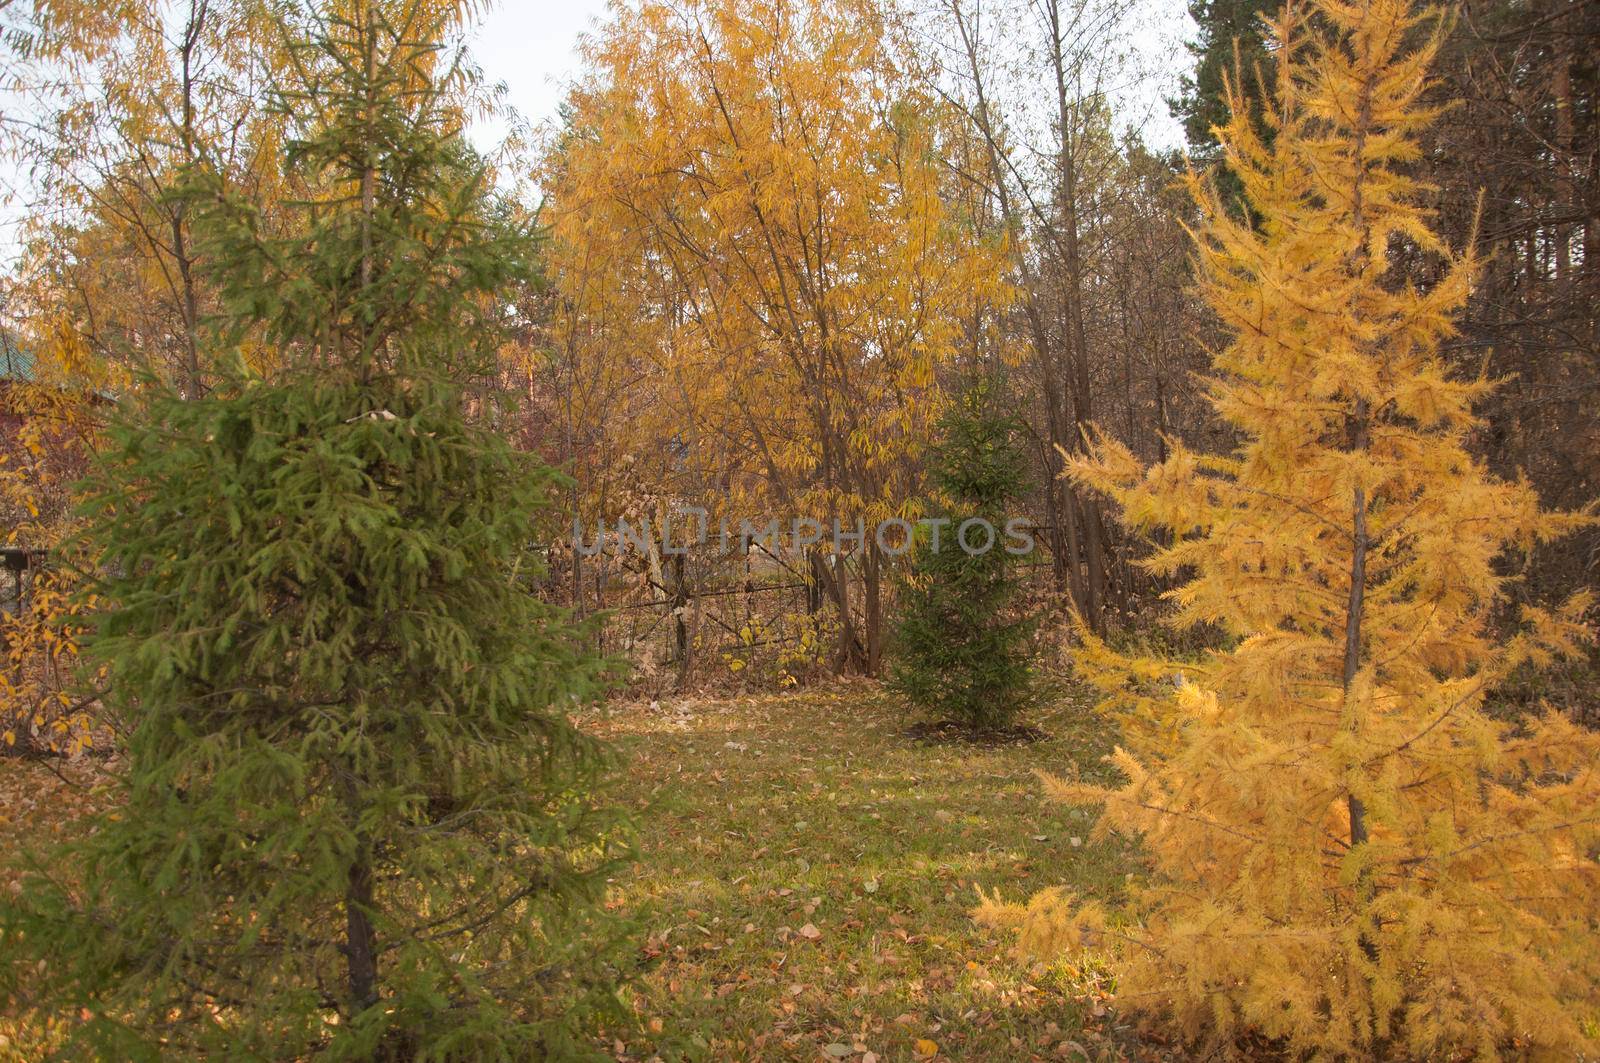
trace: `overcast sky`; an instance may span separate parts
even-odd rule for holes
[[[578,39],[607,15],[607,0],[498,0],[472,32],[470,51],[488,79],[506,85],[510,102],[522,115],[536,122],[553,119],[566,86],[579,70]]]

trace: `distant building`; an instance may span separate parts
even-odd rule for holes
[[[16,401],[14,393],[17,385],[30,383],[34,380],[35,363],[32,355],[26,351],[16,342],[15,337],[4,329],[0,329],[0,444],[9,445],[16,437],[25,419],[25,412]]]
[[[16,387],[33,382],[35,364],[31,355],[21,348],[10,332],[0,329],[0,454],[7,454],[16,446],[19,433],[26,419],[25,407],[17,402]],[[26,571],[35,557],[26,544],[10,542],[13,530],[8,527],[0,538],[0,613],[13,614],[23,606],[26,584]],[[9,525],[19,514],[4,513]]]
[[[0,327],[0,468],[9,476],[22,475],[25,489],[22,498],[10,491],[0,494],[0,610],[15,611],[27,583],[27,574],[44,563],[54,527],[72,507],[71,485],[85,473],[88,449],[83,445],[85,434],[92,430],[87,420],[67,411],[81,410],[82,394],[42,380],[35,358],[10,331]],[[111,401],[108,395],[88,391],[88,403],[98,407]],[[34,418],[44,418],[30,437],[26,445],[23,432]],[[73,401],[63,403],[50,401],[56,395]]]

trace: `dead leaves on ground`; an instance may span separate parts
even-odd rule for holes
[[[107,761],[86,755],[73,758],[57,757],[0,757],[0,842],[8,852],[13,852],[29,843],[42,843],[67,834],[87,816],[104,808],[107,802]]]
[[[905,739],[901,708],[870,683],[730,700],[695,699],[605,710],[588,721],[594,730],[623,744],[629,761],[627,791],[652,812],[643,822],[642,863],[618,885],[619,907],[644,913],[654,929],[641,955],[647,971],[630,996],[646,1036],[618,1032],[612,1050],[619,1060],[685,1059],[873,1060],[1127,1058],[1126,1037],[1096,1002],[1092,976],[1019,969],[1002,943],[972,923],[966,911],[973,887],[1024,873],[1088,875],[1090,890],[1120,890],[1127,869],[1121,851],[1082,842],[1090,821],[1065,814],[1041,837],[1034,769],[1042,764],[1097,764],[1102,753],[1079,705],[1062,705],[1061,718],[1042,721],[1053,738],[1027,746],[989,749],[920,746]]]

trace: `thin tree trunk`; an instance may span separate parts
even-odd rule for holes
[[[685,555],[678,554],[673,557],[674,587],[672,606],[674,621],[674,655],[678,672],[678,682],[681,687],[687,678],[691,662],[689,627],[686,613],[689,603]]]
[[[1356,739],[1355,748],[1360,751],[1361,720],[1350,700],[1361,665],[1361,645],[1367,572],[1366,565],[1370,544],[1367,532],[1368,499],[1362,486],[1354,487],[1352,501],[1352,550],[1342,675],[1342,688],[1351,731]],[[1349,253],[1348,266],[1355,277],[1371,266],[1364,217],[1363,174],[1358,172],[1352,195],[1352,226],[1361,237]],[[1369,449],[1371,412],[1366,398],[1357,398],[1348,422],[1346,448],[1350,453]],[[1353,157],[1362,160],[1371,117],[1371,98],[1375,80],[1370,76],[1360,89]],[[1352,850],[1369,842],[1366,805],[1355,792],[1347,792],[1350,846]],[[1369,904],[1377,887],[1369,869],[1362,869],[1354,890],[1359,904]],[[1359,944],[1369,961],[1377,962],[1378,950],[1371,922],[1359,931]]]
[[[866,673],[873,676],[878,674],[882,659],[881,570],[877,546],[869,540],[863,551],[863,578],[864,618],[866,641]]]
[[[356,854],[348,870],[345,898],[346,934],[344,950],[346,959],[349,1013],[352,1018],[375,1004],[378,998],[377,941],[370,914],[374,906],[374,882],[371,839],[360,828],[361,805],[355,768],[346,766],[343,770],[342,788],[346,812],[356,833]]]
[[[1370,545],[1367,534],[1367,501],[1364,489],[1358,486],[1353,492],[1352,509],[1352,556],[1346,622],[1342,685],[1347,711],[1352,713],[1350,727],[1359,736],[1359,721],[1348,702],[1361,665],[1361,631],[1363,622],[1367,556]],[[1354,849],[1367,843],[1369,839],[1366,805],[1353,791],[1347,794],[1350,848]],[[1351,435],[1351,449],[1365,449],[1368,441],[1368,409],[1365,400],[1358,400]],[[1355,887],[1358,898],[1364,903],[1371,900],[1375,886],[1369,870],[1363,870]],[[1377,946],[1369,927],[1361,929],[1360,940],[1362,950],[1369,960],[1377,960]]]
[[[373,908],[374,884],[371,841],[359,827],[361,810],[355,771],[351,769],[346,778],[346,802],[356,833],[357,852],[348,872],[345,902],[346,918],[346,954],[351,1015],[356,1015],[377,1003],[377,942],[370,914]],[[372,280],[372,252],[371,221],[375,206],[375,170],[369,147],[361,178],[362,221],[361,226],[362,251],[360,278],[364,295]],[[376,52],[376,33],[370,4],[365,4],[361,13],[360,31],[363,35],[365,90],[369,95],[367,119],[370,123],[376,115],[370,99],[375,78]],[[364,349],[367,341],[366,330],[363,325],[361,341]],[[362,349],[363,363],[368,352]]]
[[[1085,609],[1084,589],[1078,567],[1076,542],[1063,530],[1067,510],[1060,474],[1060,449],[1070,445],[1062,426],[1063,386],[1056,374],[1051,343],[1041,304],[1041,283],[1024,249],[1016,254],[1016,265],[1022,277],[1023,308],[1044,394],[1047,440],[1042,453],[1047,482],[1043,485],[1051,549],[1052,574],[1058,590],[1067,590],[1080,613]],[[1020,236],[1023,224],[1011,195],[1008,170],[993,130],[976,35],[958,0],[950,0],[951,14],[962,42],[977,103],[971,118],[984,142],[987,165],[1002,219],[1009,235]]]
[[[369,128],[364,147],[366,153],[360,179],[361,218],[360,235],[362,252],[360,263],[360,286],[364,297],[373,277],[372,242],[372,224],[375,211],[376,169],[372,146],[376,134]],[[359,29],[363,39],[364,65],[363,90],[367,97],[365,119],[370,126],[376,119],[375,89],[377,32],[371,3],[362,6]],[[364,307],[359,316],[361,349],[359,353],[366,375],[373,367],[368,359],[376,357],[376,351],[368,351],[369,334]]]
[[[1571,73],[1572,34],[1568,26],[1577,9],[1577,4],[1569,4],[1565,13],[1558,13],[1554,26],[1552,85],[1555,107],[1555,131],[1556,149],[1563,154],[1557,161],[1558,187],[1563,190],[1565,202],[1556,205],[1557,212],[1563,215],[1582,202],[1582,191],[1577,184],[1577,160],[1574,115],[1574,94]],[[1564,285],[1570,280],[1573,227],[1564,221],[1554,230],[1556,283]],[[1560,4],[1564,0],[1553,0],[1553,4]]]
[[[182,391],[188,399],[199,398],[204,391],[199,361],[197,329],[198,325],[197,297],[192,258],[188,250],[186,204],[181,200],[173,210],[171,222],[174,255],[181,282],[185,350]],[[193,59],[207,14],[207,3],[203,2],[191,4],[182,42],[180,58],[181,64],[182,124],[180,134],[184,164],[192,165],[195,160]]]
[[[1347,700],[1360,668],[1361,632],[1363,617],[1368,544],[1367,529],[1367,500],[1363,488],[1356,486],[1353,497],[1351,582],[1347,607],[1342,687]],[[1368,264],[1365,234],[1362,174],[1358,173],[1352,197],[1353,228],[1363,237],[1350,253],[1349,268],[1357,276]],[[1369,443],[1369,407],[1365,398],[1357,398],[1347,431],[1347,449],[1352,452],[1367,450]],[[1360,91],[1353,156],[1361,160],[1371,119],[1371,77]],[[1367,841],[1366,809],[1359,797],[1351,792],[1347,798],[1352,848]],[[1351,726],[1359,731],[1359,721],[1352,719]]]
[[[352,1017],[377,1003],[376,937],[369,915],[373,898],[373,879],[370,864],[364,856],[350,868],[346,899],[346,945],[350,1009]]]
[[[1062,232],[1064,333],[1068,340],[1070,358],[1068,372],[1071,389],[1074,429],[1068,448],[1076,453],[1085,447],[1087,430],[1092,420],[1091,396],[1086,331],[1082,302],[1083,286],[1077,193],[1076,159],[1072,131],[1073,112],[1068,100],[1067,70],[1059,0],[1047,0],[1045,11],[1050,31],[1050,52],[1057,93],[1059,183],[1057,201]],[[1070,493],[1083,521],[1084,595],[1080,612],[1092,631],[1102,631],[1105,582],[1104,534],[1096,500]]]
[[[1368,547],[1365,494],[1362,488],[1356,487],[1353,497],[1353,545],[1350,578],[1351,583],[1347,605],[1342,687],[1347,699],[1360,669],[1361,657],[1360,650],[1366,575],[1366,562]],[[1368,841],[1364,802],[1352,792],[1347,799],[1350,822],[1350,843],[1353,848]],[[1364,422],[1364,402],[1357,406]],[[1364,436],[1364,423],[1361,429]]]

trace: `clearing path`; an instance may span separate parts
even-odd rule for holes
[[[630,993],[648,1033],[610,1045],[619,1058],[762,1059],[968,1059],[976,1061],[1116,1057],[1129,1038],[1096,1001],[1103,988],[1098,972],[1065,965],[1028,969],[1013,961],[997,934],[973,925],[974,886],[1018,897],[1053,883],[1114,902],[1132,866],[1125,846],[1089,841],[1092,813],[1045,804],[1035,770],[1105,776],[1099,759],[1111,746],[1110,725],[1091,713],[1089,695],[1072,689],[1035,721],[1047,734],[1039,742],[991,747],[914,741],[904,710],[875,684],[861,682],[784,695],[618,707],[591,723],[628,755],[623,792],[641,814],[640,863],[617,883],[622,908],[639,914],[646,929],[646,974]]]

